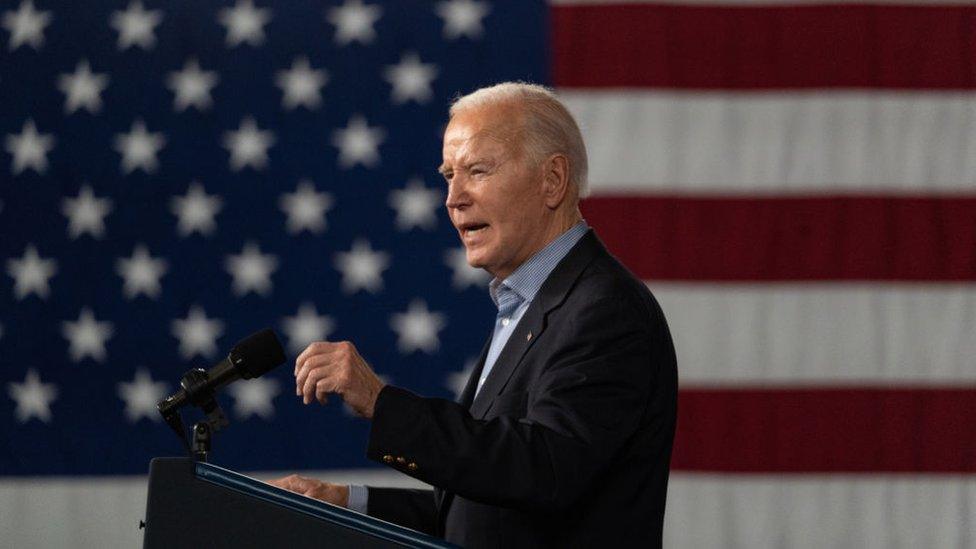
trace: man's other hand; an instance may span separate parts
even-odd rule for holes
[[[377,396],[385,385],[360,355],[352,343],[345,342],[316,342],[309,345],[298,357],[295,364],[296,394],[303,397],[303,403],[308,404],[314,399],[325,405],[328,393],[337,393],[359,415],[368,419],[372,419]]]
[[[349,486],[334,484],[293,474],[283,478],[267,481],[271,485],[302,495],[323,501],[337,506],[348,507],[349,495]]]

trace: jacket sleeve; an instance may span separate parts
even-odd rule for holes
[[[376,518],[431,535],[436,535],[436,510],[433,490],[368,487],[367,514]]]
[[[441,399],[422,398],[398,387],[388,386],[379,394],[371,427],[367,457],[390,464],[409,475],[470,500],[529,510],[554,511],[571,506],[590,486],[599,473],[611,465],[616,452],[636,430],[647,407],[659,362],[666,359],[646,319],[633,304],[616,297],[606,298],[583,309],[573,320],[545,335],[553,338],[544,370],[528,390],[525,417],[499,416],[486,420],[474,419],[463,405]]]

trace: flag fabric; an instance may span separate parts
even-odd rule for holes
[[[468,267],[443,207],[444,187],[435,171],[449,98],[490,83],[516,79],[553,84],[578,118],[590,151],[590,191],[583,214],[609,246],[658,295],[676,337],[681,393],[665,540],[672,547],[972,547],[976,501],[976,297],[976,7],[965,3],[719,3],[408,1],[266,2],[257,1],[60,3],[24,0],[0,7],[0,138],[0,264],[0,438],[0,528],[22,545],[108,545],[135,538],[145,490],[143,475],[152,456],[180,454],[179,441],[157,417],[154,402],[175,390],[183,371],[216,363],[236,341],[267,325],[279,332],[291,359],[312,339],[350,339],[385,380],[428,396],[450,398],[460,391],[494,318],[484,275]],[[368,426],[338,404],[301,406],[287,364],[261,379],[229,386],[220,401],[232,424],[215,436],[213,462],[242,471],[320,470],[339,480],[369,465],[362,455]]]
[[[676,342],[680,382],[679,413],[665,536],[672,547],[972,547],[976,542],[972,510],[976,497],[976,432],[968,420],[976,411],[976,81],[975,5],[969,4],[745,2],[557,2],[552,11],[552,78],[582,124],[590,152],[592,194],[583,212],[615,253],[649,285],[662,302]]]
[[[278,332],[291,360],[312,340],[352,340],[384,380],[432,397],[455,398],[492,325],[494,314],[484,274],[466,265],[459,240],[442,206],[447,190],[439,173],[440,140],[452,96],[505,80],[547,81],[545,6],[542,2],[412,1],[184,1],[130,0],[87,2],[17,0],[0,3],[0,279],[0,477],[0,537],[17,546],[129,546],[145,504],[117,476],[146,474],[151,457],[183,454],[181,442],[160,419],[155,402],[176,390],[184,371],[218,363],[237,341],[268,325]],[[214,436],[212,462],[241,471],[351,470],[364,468],[368,423],[346,410],[337,397],[328,406],[303,406],[296,395],[291,362],[257,380],[232,384],[218,398],[231,424]],[[188,426],[201,415],[186,411]]]

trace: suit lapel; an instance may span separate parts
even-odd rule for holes
[[[547,315],[561,304],[583,270],[594,258],[599,251],[605,249],[590,229],[556,267],[547,279],[530,305],[495,362],[487,379],[475,398],[470,409],[472,416],[482,420],[490,408],[495,397],[501,392],[527,352],[544,333],[547,323]]]
[[[507,341],[503,349],[496,360],[488,377],[474,400],[470,409],[472,416],[479,419],[483,418],[495,396],[505,385],[524,355],[541,334],[545,326],[545,313],[538,300],[534,300]]]

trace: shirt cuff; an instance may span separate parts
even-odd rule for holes
[[[360,485],[349,485],[348,509],[367,515],[368,494],[368,490],[366,486]]]

